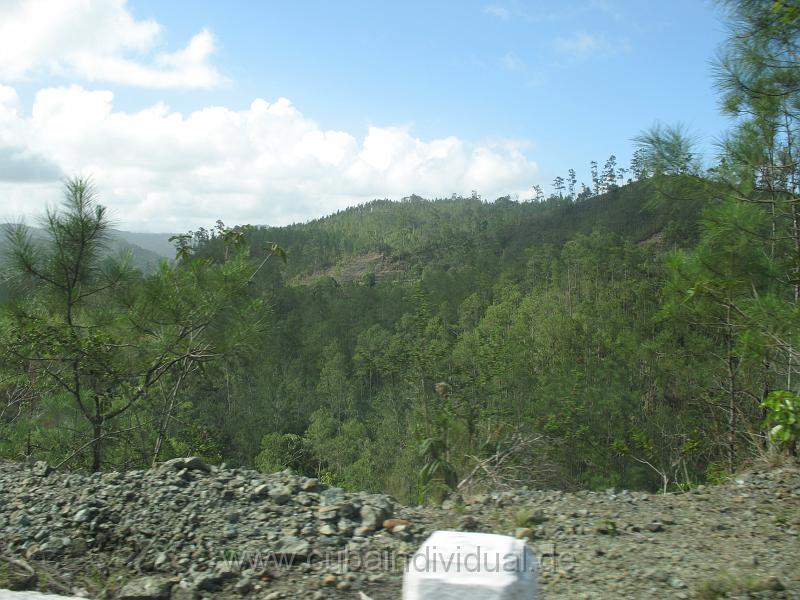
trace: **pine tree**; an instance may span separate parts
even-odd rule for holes
[[[577,179],[575,170],[571,168],[568,172],[568,180],[567,178],[568,186],[568,190],[569,198],[573,200],[575,199]]]
[[[617,171],[616,173],[616,156],[612,154],[605,163],[602,175],[602,186],[605,192],[612,189],[616,186]]]
[[[563,194],[565,187],[565,181],[563,177],[557,176],[553,182],[553,187],[555,191],[559,198],[563,198]]]

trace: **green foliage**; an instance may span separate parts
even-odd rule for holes
[[[9,267],[14,285],[2,317],[4,366],[34,392],[39,410],[25,416],[27,454],[33,453],[42,412],[59,400],[66,428],[74,434],[41,443],[49,454],[99,470],[104,464],[119,465],[140,462],[149,454],[147,435],[134,435],[155,422],[152,460],[156,460],[172,425],[179,399],[191,377],[243,349],[258,328],[261,300],[250,296],[245,288],[253,270],[240,242],[238,251],[227,254],[224,262],[216,263],[207,258],[189,257],[177,264],[162,263],[156,272],[146,276],[131,268],[126,257],[110,258],[104,253],[109,225],[104,208],[96,203],[94,190],[89,181],[78,178],[65,182],[65,200],[60,210],[49,211],[42,222],[49,238],[43,243],[34,243],[28,230],[20,224],[7,231]],[[188,426],[173,441],[178,451],[195,450],[212,457],[220,451],[201,442],[207,433],[192,433]],[[160,390],[165,403],[160,407],[153,396]],[[63,398],[74,412],[64,415]]]
[[[682,124],[667,126],[658,123],[638,136],[634,140],[643,152],[642,157],[643,163],[640,167],[647,176],[674,175],[695,175],[699,173],[700,167],[697,153],[694,149],[696,142],[687,132],[686,128]]]
[[[781,390],[770,393],[761,405],[769,411],[763,426],[768,428],[770,439],[774,442],[790,445],[796,444],[800,436],[800,396],[789,391]]]
[[[255,465],[261,472],[272,473],[284,470],[288,468],[301,473],[313,473],[312,457],[306,441],[301,436],[294,434],[282,434],[275,432],[263,436],[261,443],[261,451],[255,458]]]

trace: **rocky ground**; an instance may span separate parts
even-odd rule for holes
[[[688,493],[663,495],[621,491],[567,493],[526,490],[447,500],[442,507],[402,507],[385,495],[352,494],[291,473],[265,475],[250,470],[213,467],[194,459],[173,459],[153,470],[87,475],[53,472],[45,465],[0,464],[0,588],[32,589],[97,598],[139,599],[264,598],[399,599],[404,561],[437,528],[503,533],[527,539],[539,558],[540,598],[800,598],[800,467],[797,463],[753,470],[719,486],[697,488]]]

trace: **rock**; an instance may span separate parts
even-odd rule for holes
[[[765,588],[772,591],[779,592],[786,590],[786,586],[777,576],[772,576],[768,578]]]
[[[390,531],[394,530],[395,527],[400,526],[405,526],[410,525],[410,521],[404,519],[394,518],[384,520],[383,525],[382,523],[384,529]]]
[[[379,524],[383,522],[385,516],[384,511],[376,507],[369,505],[365,505],[360,508],[361,526],[370,531],[378,530]]]
[[[311,554],[311,544],[306,540],[291,536],[281,539],[278,543],[276,548],[272,554],[277,558],[286,561],[287,564],[293,564],[297,561],[305,561]]]
[[[335,487],[331,487],[320,492],[320,503],[323,505],[337,504],[344,500],[346,495],[344,490],[341,488]]]
[[[314,493],[320,491],[320,483],[318,479],[314,478],[308,478],[303,481],[301,485],[301,489],[306,492],[310,492]]]
[[[170,599],[173,600],[195,600],[199,597],[196,588],[191,584],[185,581],[181,581],[180,583],[172,588]]]
[[[617,535],[618,531],[617,527],[615,522],[610,520],[605,520],[597,523],[594,529],[596,533],[603,535]]]
[[[169,562],[166,552],[159,552],[156,557],[154,561],[154,568],[159,569],[165,565]]]
[[[646,525],[646,527],[648,531],[653,532],[661,532],[665,530],[665,529],[662,523],[658,522],[652,522]]]
[[[456,528],[461,531],[478,531],[481,529],[481,525],[475,517],[471,515],[466,515],[461,518]]]
[[[83,508],[76,512],[73,517],[73,521],[77,523],[83,523],[91,519],[91,512],[88,508]]]
[[[165,600],[170,598],[170,593],[174,580],[171,578],[163,576],[145,576],[133,580],[125,584],[117,597],[117,600]]]
[[[34,463],[32,469],[32,473],[37,476],[41,477],[45,477],[52,473],[54,469],[45,461],[38,461]]]
[[[670,579],[669,584],[673,589],[683,589],[687,587],[686,583],[682,580],[679,578],[675,577]]]
[[[202,572],[197,574],[194,580],[194,584],[199,591],[215,591],[219,589],[221,584],[221,578],[216,573],[206,572]]]
[[[234,590],[240,595],[246,595],[252,591],[254,586],[253,583],[249,577],[241,577],[234,586]]]
[[[292,496],[292,490],[286,486],[280,486],[269,490],[269,494],[270,498],[275,504],[279,505],[283,505],[289,502]]]
[[[518,539],[530,539],[534,537],[534,531],[529,528],[525,527],[523,528],[516,528],[515,533],[515,537]]]
[[[251,500],[260,500],[265,498],[269,496],[269,484],[261,484],[254,488],[254,489],[250,495]]]
[[[161,464],[161,469],[165,471],[173,470],[178,471],[185,469],[188,471],[200,471],[206,473],[210,473],[212,468],[199,457],[187,457],[185,458],[176,458],[168,460]]]
[[[326,521],[334,521],[338,520],[339,514],[339,505],[327,505],[325,506],[321,506],[318,511],[318,519]]]

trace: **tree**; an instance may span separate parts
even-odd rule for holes
[[[657,123],[634,139],[642,152],[641,157],[643,164],[640,168],[643,172],[655,175],[697,175],[700,171],[699,157],[695,151],[696,141],[688,132],[685,126],[681,124],[673,125],[665,125]]]
[[[179,387],[198,365],[220,358],[254,328],[252,321],[248,328],[236,327],[240,317],[251,318],[259,303],[249,298],[245,285],[254,270],[243,252],[232,253],[225,262],[216,265],[209,259],[192,258],[187,251],[176,265],[163,262],[156,273],[146,278],[131,267],[127,257],[110,258],[107,246],[110,223],[105,208],[97,203],[95,191],[89,179],[75,178],[65,182],[65,197],[60,210],[48,210],[42,224],[47,236],[43,242],[34,241],[28,229],[21,224],[8,230],[9,260],[15,296],[6,313],[2,350],[21,372],[33,371],[40,387],[52,386],[69,399],[88,425],[88,441],[81,443],[67,460],[81,454],[85,448],[91,447],[90,468],[95,472],[103,467],[105,442],[125,433],[111,428],[119,418],[144,401],[157,384],[172,376],[173,385]]]
[[[577,181],[576,173],[574,169],[569,169],[568,174],[568,190],[569,198],[573,200],[575,199],[575,193]]]
[[[759,335],[774,354],[770,369],[778,374],[779,383],[789,394],[798,392],[797,370],[799,361],[797,333],[800,329],[797,308],[800,304],[800,162],[797,141],[800,130],[800,7],[794,2],[780,0],[775,2],[748,0],[736,2],[720,1],[729,18],[729,37],[715,62],[715,80],[721,93],[724,112],[735,119],[735,127],[722,143],[723,160],[717,172],[729,200],[756,206],[769,221],[769,227],[756,230],[743,228],[740,233],[768,259],[771,284],[768,290],[743,302],[737,302],[733,308],[747,321],[750,335]]]
[[[602,183],[603,189],[607,191],[613,189],[616,185],[617,172],[616,171],[616,156],[612,154],[605,163],[602,175]]]
[[[563,177],[557,176],[553,182],[553,187],[555,191],[559,198],[563,198],[563,194],[565,187],[565,181]]]
[[[646,162],[646,150],[640,146],[634,152],[631,161],[630,170],[633,177],[636,181],[640,181],[648,176]]]

